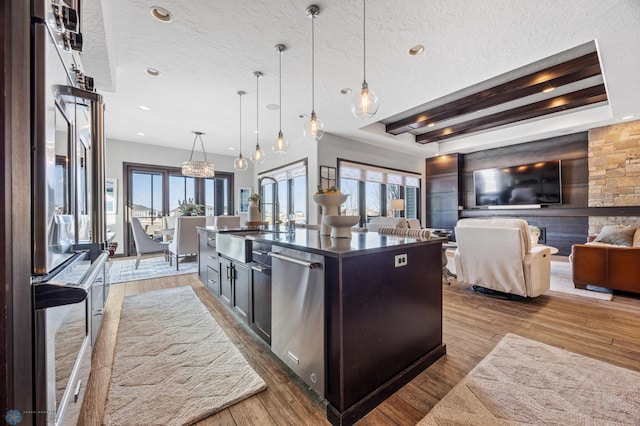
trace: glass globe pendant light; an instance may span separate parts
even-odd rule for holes
[[[307,8],[307,16],[312,20],[312,67],[312,110],[309,121],[305,123],[304,130],[304,135],[307,140],[313,142],[320,140],[324,134],[324,125],[321,120],[318,119],[316,115],[314,105],[315,98],[314,84],[315,80],[314,69],[315,65],[314,48],[315,41],[314,36],[314,23],[315,19],[319,14],[319,7],[316,5],[312,5]]]
[[[264,151],[260,148],[259,141],[259,86],[259,79],[263,74],[257,70],[254,74],[256,78],[256,145],[255,149],[252,153],[250,159],[255,164],[262,164],[265,160],[265,155]]]
[[[363,0],[363,81],[361,89],[353,98],[351,108],[353,114],[358,118],[363,119],[367,119],[376,114],[379,106],[379,100],[376,94],[368,86],[366,79],[366,0]]]
[[[275,48],[278,53],[279,59],[279,132],[277,137],[274,141],[272,145],[272,151],[276,154],[281,155],[286,154],[289,146],[289,143],[287,139],[285,139],[282,130],[282,54],[286,47],[282,44],[278,44]]]
[[[243,91],[238,91],[237,94],[239,95],[240,105],[239,111],[240,111],[239,115],[240,119],[239,134],[239,144],[240,152],[238,157],[234,161],[234,169],[237,171],[246,171],[248,167],[248,163],[246,159],[242,156],[242,96],[247,93]]]

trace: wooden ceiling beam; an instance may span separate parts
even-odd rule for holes
[[[440,141],[457,136],[471,133],[546,115],[606,101],[607,97],[604,84],[595,86],[558,96],[553,98],[522,106],[509,110],[502,111],[494,114],[463,122],[444,128],[422,134],[416,136],[416,142],[423,144]]]
[[[451,102],[421,112],[401,120],[386,125],[386,132],[395,135],[425,127],[432,123],[436,123],[462,115],[485,109],[541,92],[548,84],[557,87],[602,74],[596,51],[588,54],[551,67],[481,91]]]

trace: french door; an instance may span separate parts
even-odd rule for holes
[[[203,214],[207,216],[233,214],[233,174],[229,173],[217,172],[213,178],[197,178],[182,176],[180,168],[138,164],[124,163],[125,187],[125,238],[126,256],[135,253],[130,223],[132,217],[137,217],[148,235],[152,238],[161,236],[160,231],[162,227],[162,216],[180,216],[178,209],[181,202],[185,200],[192,200],[196,203],[204,206]]]

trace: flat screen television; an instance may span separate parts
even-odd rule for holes
[[[520,165],[510,167],[475,170],[473,172],[476,206],[505,205],[529,205],[562,204],[561,165],[560,160],[551,161]]]

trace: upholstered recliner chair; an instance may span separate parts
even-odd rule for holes
[[[532,246],[527,221],[519,219],[460,219],[455,229],[457,246],[455,258],[458,280],[476,286],[525,297],[537,297],[550,288],[550,249],[543,246]]]

